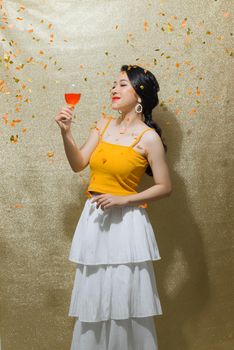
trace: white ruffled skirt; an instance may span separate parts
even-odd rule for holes
[[[145,208],[134,206],[113,207],[103,210],[96,207],[96,203],[91,203],[91,198],[87,198],[74,234],[69,255],[69,260],[77,264],[69,311],[69,315],[76,318],[70,350],[158,350],[157,339],[153,316],[162,314],[162,310],[157,289],[155,276],[152,261],[161,259],[153,229],[150,222]]]

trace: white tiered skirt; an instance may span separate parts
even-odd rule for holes
[[[158,350],[157,339],[153,316],[162,314],[161,308],[152,261],[161,259],[153,229],[150,222],[145,208],[134,206],[113,207],[104,210],[96,207],[96,203],[91,203],[92,198],[87,198],[74,234],[69,255],[69,260],[77,264],[69,311],[69,315],[76,318],[70,350]]]

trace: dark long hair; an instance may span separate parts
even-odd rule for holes
[[[152,120],[152,111],[159,103],[158,93],[160,89],[158,82],[155,76],[150,71],[143,68],[137,65],[121,65],[121,71],[125,71],[133,87],[137,94],[142,100],[141,104],[143,108],[142,112],[145,118],[144,123],[151,128],[154,128],[160,137],[162,141],[165,152],[167,152],[167,145],[163,141],[162,135],[162,131],[158,124]],[[153,176],[153,173],[149,164],[145,171],[149,176]]]

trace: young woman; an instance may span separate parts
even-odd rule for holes
[[[86,192],[88,196],[74,233],[69,256],[69,260],[76,263],[76,274],[72,292],[69,315],[76,318],[70,350],[157,350],[158,345],[153,316],[163,314],[158,294],[152,261],[160,259],[156,238],[146,210],[147,203],[170,195],[172,187],[165,155],[167,148],[161,138],[161,130],[157,124],[152,121],[152,111],[159,103],[158,96],[159,86],[155,77],[151,72],[136,65],[123,65],[111,91],[112,109],[121,113],[120,117],[104,116],[97,121],[96,128],[91,129],[88,139],[80,149],[76,145],[71,133],[72,109],[67,107],[61,109],[55,119],[61,129],[66,155],[73,171],[80,172],[89,164],[91,172],[89,185]],[[145,172],[154,179],[155,185],[139,193],[136,190],[142,176]]]

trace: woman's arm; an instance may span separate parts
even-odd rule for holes
[[[72,110],[74,109],[67,107],[62,108],[61,110],[55,118],[55,120],[60,127],[64,145],[65,152],[68,160],[71,167],[74,172],[79,172],[83,170],[89,163],[90,157],[97,145],[99,140],[100,135],[100,131],[103,127],[105,125],[106,121],[104,117],[101,118],[97,121],[95,121],[96,126],[91,129],[89,136],[86,142],[79,149],[76,144],[71,132]]]
[[[144,143],[146,147],[148,161],[152,170],[155,185],[139,193],[127,196],[130,204],[138,205],[148,201],[154,201],[160,198],[165,197],[170,195],[172,191],[172,185],[171,181],[168,167],[166,161],[165,153],[163,145],[160,136],[156,132],[152,131],[144,134]]]
[[[71,131],[69,131],[65,133],[62,132],[62,136],[64,145],[65,152],[68,160],[71,167],[74,172],[78,172],[84,169],[84,160],[82,154],[82,153],[78,148],[76,144],[72,135]]]

